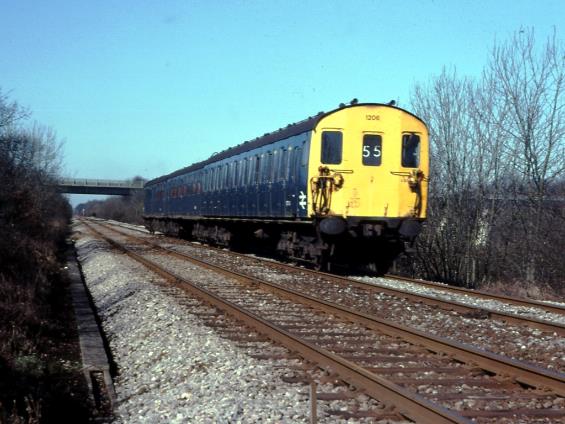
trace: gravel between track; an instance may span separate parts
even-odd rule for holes
[[[463,316],[458,313],[444,310],[384,294],[373,294],[368,297],[366,292],[351,288],[344,288],[325,281],[324,292],[320,291],[319,284],[312,284],[310,294],[341,303],[386,319],[392,319],[398,323],[443,337],[470,344],[496,353],[531,363],[559,372],[565,371],[565,340],[557,335],[530,328],[509,324],[496,320]],[[298,285],[300,289],[308,292],[307,285],[302,280],[320,283],[309,276],[303,276],[272,270],[252,260],[247,261],[243,255],[238,258],[225,254],[220,250],[204,250],[189,244],[168,243],[162,240],[161,245],[230,267],[251,275],[291,287]],[[557,314],[547,313],[537,308],[528,308],[505,304],[501,302],[480,300],[464,294],[445,293],[439,289],[424,287],[411,283],[384,278],[370,277],[362,277],[358,279],[371,283],[377,283],[421,294],[449,298],[484,308],[542,318],[559,322],[563,318]]]
[[[559,372],[565,371],[565,339],[555,334],[541,331],[537,329],[513,325],[496,320],[463,316],[456,312],[443,310],[436,307],[417,303],[401,298],[383,293],[375,293],[368,295],[366,291],[334,284],[321,278],[313,278],[309,275],[292,274],[271,269],[252,260],[246,261],[245,256],[237,257],[222,255],[222,251],[204,250],[194,246],[160,243],[164,246],[237,270],[242,273],[255,276],[291,288],[296,288],[310,295],[348,306],[400,324],[442,337],[469,344],[483,349],[519,360],[529,362]]]
[[[304,385],[284,383],[279,377],[285,372],[279,365],[267,360],[256,360],[246,355],[245,349],[221,338],[190,312],[208,307],[194,301],[180,302],[148,281],[149,272],[126,257],[110,250],[107,245],[83,234],[75,243],[88,287],[93,297],[119,373],[115,381],[118,402],[116,422],[131,423],[232,422],[307,422],[309,417],[309,404]]]
[[[441,287],[435,288],[424,286],[414,283],[382,277],[360,277],[352,276],[351,278],[361,281],[407,291],[412,293],[428,295],[440,299],[457,301],[464,304],[485,309],[490,310],[514,314],[520,316],[540,319],[558,323],[565,324],[565,315],[549,312],[537,307],[529,307],[509,304],[498,300],[477,298],[471,294],[449,292],[448,290],[442,290]]]

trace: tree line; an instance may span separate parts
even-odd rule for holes
[[[418,239],[415,262],[403,270],[419,276],[469,287],[480,287],[492,282],[529,287],[546,284],[563,291],[565,275],[565,114],[565,50],[554,32],[541,46],[536,42],[533,30],[519,30],[509,40],[495,45],[479,79],[461,76],[455,68],[444,68],[440,74],[423,83],[416,83],[411,94],[411,109],[427,123],[430,131],[430,194],[427,226]]]

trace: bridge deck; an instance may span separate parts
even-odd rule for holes
[[[61,193],[78,194],[89,194],[112,195],[130,195],[143,189],[144,181],[142,180],[129,181],[125,180],[112,180],[92,179],[62,178],[57,181],[57,188]]]

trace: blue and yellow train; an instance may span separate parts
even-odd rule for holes
[[[427,127],[418,117],[400,108],[383,104],[351,104],[307,119],[218,153],[208,159],[145,183],[145,217],[148,228],[226,246],[261,246],[270,248],[287,257],[310,262],[327,269],[336,263],[357,264],[370,267],[379,272],[386,272],[393,259],[414,241],[426,216],[429,163]]]

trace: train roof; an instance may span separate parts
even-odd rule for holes
[[[400,110],[413,116],[421,121],[421,119],[407,110],[389,104],[373,103],[354,103],[356,104],[343,105],[328,112],[321,112],[304,120],[289,125],[276,131],[272,132],[248,141],[214,154],[207,159],[193,164],[173,172],[148,181],[145,185],[152,185],[183,174],[200,169],[212,163],[273,143],[297,135],[313,130],[321,119],[336,112],[349,108],[364,106],[384,106]]]

